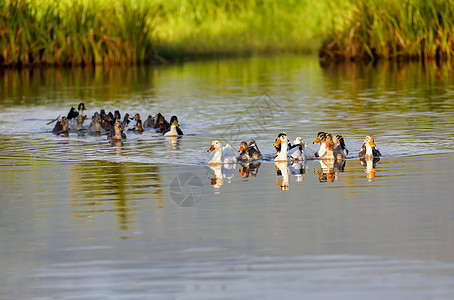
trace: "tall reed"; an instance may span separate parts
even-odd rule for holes
[[[71,0],[63,1],[15,0],[8,1],[0,0],[0,65],[7,66],[15,66],[39,64],[64,65],[114,64],[129,64],[150,60],[154,50],[151,35],[155,24],[153,23],[159,7],[144,0],[138,1],[131,0],[107,1]]]
[[[389,0],[354,0],[353,12],[346,25],[341,31],[333,32],[324,44],[320,52],[322,57],[328,59],[357,59],[364,58],[368,59],[387,58],[428,59],[450,59],[454,53],[453,39],[454,35],[454,0],[434,0],[430,1],[408,0],[397,1]]]

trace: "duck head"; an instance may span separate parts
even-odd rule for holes
[[[178,120],[176,116],[172,116],[170,120],[170,124],[175,126],[178,127],[179,125]]]
[[[81,112],[83,112],[85,109],[86,111],[85,104],[81,102],[82,103],[79,103],[78,107],[78,111]]]
[[[121,115],[119,111],[120,110],[115,110],[114,113],[114,118],[118,120],[120,120],[121,119]]]
[[[221,143],[217,140],[213,140],[211,144],[211,147],[206,151],[209,152],[216,151],[222,149],[222,147]]]
[[[240,144],[240,148],[239,148],[238,152],[242,152],[244,151],[248,148],[248,144],[244,141],[243,140]]]
[[[274,144],[272,145],[276,148],[279,148],[281,144],[286,143],[288,143],[288,138],[285,132],[283,132],[279,134]]]
[[[365,144],[368,145],[373,148],[376,147],[375,142],[374,144],[374,140],[372,136],[373,135],[367,135],[364,141]]]
[[[324,132],[318,132],[318,133],[315,140],[314,139],[313,144],[320,143],[318,142],[323,142],[326,138],[326,133]]]
[[[68,128],[69,124],[66,117],[63,116],[61,122],[62,127],[64,132],[68,131]]]

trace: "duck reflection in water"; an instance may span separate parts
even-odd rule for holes
[[[179,150],[180,142],[180,141],[179,137],[175,136],[164,136],[164,138],[168,141],[170,145],[172,150]]]
[[[257,163],[243,163],[242,162],[241,167],[239,170],[240,173],[242,178],[247,178],[250,176],[256,177],[258,172],[258,170],[261,164],[260,162],[255,162]]]
[[[302,182],[306,173],[306,161],[304,160],[302,161],[292,161],[290,165],[290,170],[292,174],[296,177],[296,181],[298,182]]]
[[[315,170],[315,172],[318,176],[318,178],[320,183],[329,182],[334,182],[334,181],[339,179],[340,172],[344,172],[346,163],[346,160],[342,159],[324,159],[319,161],[321,169],[322,170]]]
[[[376,167],[377,163],[381,160],[379,159],[381,158],[377,157],[365,156],[367,157],[362,157],[361,156],[360,161],[364,168],[368,181],[372,181],[375,179]]]
[[[211,181],[211,185],[216,189],[220,188],[224,183],[224,179],[225,181],[226,179],[229,184],[234,176],[237,164],[211,164],[210,163],[209,168],[214,171],[214,173],[215,177],[211,177],[210,179]]]
[[[115,151],[117,156],[121,156],[122,155],[123,145],[123,141],[121,140],[110,140],[110,142],[111,146],[115,148]]]
[[[287,162],[275,161],[275,165],[277,174],[277,176],[282,176],[282,180],[278,178],[276,180],[279,186],[279,190],[284,191],[289,190],[289,170]]]

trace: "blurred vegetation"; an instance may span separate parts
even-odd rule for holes
[[[156,0],[152,1],[140,0],[63,0],[59,1],[41,0],[0,0],[0,66],[27,66],[37,64],[64,65],[133,64],[158,60],[205,56],[235,56],[262,53],[276,53],[285,52],[300,53],[313,52],[320,49],[320,57],[328,60],[392,58],[399,57],[419,59],[449,59],[453,52],[452,38],[454,27],[454,0],[435,1],[405,0],[401,1],[381,0],[340,0],[336,2],[325,0],[316,1],[310,0]]]

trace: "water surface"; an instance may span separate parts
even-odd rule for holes
[[[452,70],[447,66],[404,64],[368,66],[348,65],[321,69],[315,57],[279,56],[188,63],[161,67],[15,71],[4,70],[0,76],[0,196],[0,299],[88,299],[99,298],[144,299],[278,298],[339,299],[449,299],[454,293],[454,229],[452,190],[454,111]],[[239,147],[239,141],[254,138],[265,155],[270,158],[274,152],[272,143],[279,132],[285,131],[292,139],[301,135],[309,144],[320,130],[343,134],[351,154],[343,167],[330,168],[313,159],[302,165],[276,165],[270,160],[259,164],[216,169],[206,166],[211,156],[207,151],[213,138]],[[160,111],[168,118],[173,114],[178,116],[185,135],[178,139],[166,139],[156,132],[130,133],[124,143],[109,143],[105,137],[72,132],[67,136],[54,135],[48,122],[83,101],[90,115],[101,108],[141,114],[142,118]],[[363,166],[356,155],[366,134],[372,134],[383,156],[376,166]],[[192,182],[178,190],[176,183],[188,180]]]

